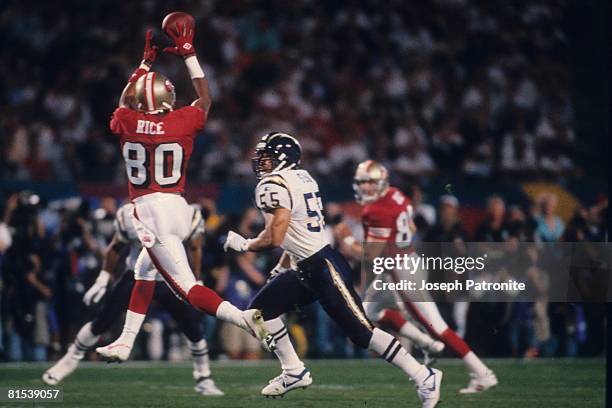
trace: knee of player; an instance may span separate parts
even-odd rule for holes
[[[102,335],[104,333],[110,329],[112,325],[112,322],[116,319],[107,319],[107,321],[103,321],[103,319],[97,318],[92,321],[90,328],[92,334],[96,336]]]
[[[359,330],[349,334],[349,337],[353,344],[358,347],[364,349],[368,349],[372,336],[372,331],[364,327],[362,330]]]
[[[183,328],[183,333],[191,343],[196,343],[203,339],[203,335],[200,328],[198,326],[199,321],[194,322],[190,326],[184,327]]]

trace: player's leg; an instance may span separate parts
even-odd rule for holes
[[[134,281],[132,272],[127,270],[113,286],[109,293],[106,296],[103,304],[96,314],[95,318],[81,327],[74,341],[69,347],[65,355],[54,365],[45,372],[42,377],[44,382],[49,385],[56,385],[75,370],[87,351],[97,343],[101,335],[110,329],[112,325],[126,308]]]
[[[273,343],[263,324],[260,312],[256,310],[241,311],[229,302],[225,301],[213,290],[197,283],[190,267],[185,249],[183,245],[183,239],[187,237],[191,228],[191,217],[185,217],[184,214],[191,214],[191,209],[182,197],[171,195],[164,195],[160,198],[154,197],[149,201],[137,202],[135,208],[135,226],[153,264],[172,289],[176,293],[197,309],[203,311],[220,319],[237,325],[258,338],[267,349],[273,348]]]
[[[431,353],[438,354],[442,352],[445,347],[444,343],[435,339],[426,333],[424,332],[411,322],[405,318],[399,310],[389,308],[385,308],[378,316],[376,324],[383,328],[388,327],[401,336],[412,341],[426,353]]]
[[[281,363],[282,373],[271,380],[267,386],[262,389],[262,395],[269,397],[281,396],[294,389],[308,387],[313,381],[310,373],[295,351],[290,339],[288,329],[280,317],[297,306],[301,306],[311,303],[316,300],[316,295],[302,285],[294,271],[287,271],[277,276],[270,281],[260,290],[252,301],[249,307],[261,310],[264,318],[266,327],[274,338],[276,345],[274,352]]]
[[[442,317],[435,303],[427,291],[408,293],[402,292],[396,292],[398,307],[403,307],[434,337],[441,341],[457,356],[462,359],[470,373],[471,380],[468,386],[459,392],[464,393],[480,392],[497,385],[497,379],[494,373],[480,360],[463,339],[456,334],[447,324]],[[423,268],[419,268],[411,279],[418,281],[427,279],[427,271]],[[390,273],[393,280],[399,281],[404,277],[400,275],[402,271],[395,270]]]
[[[146,316],[147,311],[154,295],[157,272],[153,266],[147,252],[144,248],[138,256],[135,266],[135,270],[132,276],[133,282],[127,305],[122,304],[122,311],[127,306],[126,316],[122,332],[118,338],[110,344],[96,348],[96,351],[100,354],[103,359],[110,361],[123,361],[127,360]]]
[[[464,362],[470,373],[471,380],[467,387],[460,390],[463,394],[481,392],[497,385],[498,381],[492,370],[488,368],[470,348],[465,341],[458,336],[446,323],[440,314],[435,302],[406,302],[405,306],[416,319],[427,328],[432,335],[437,337]]]
[[[379,327],[383,329],[389,329],[401,336],[410,340],[423,350],[426,355],[430,353],[437,354],[441,352],[444,348],[444,344],[430,336],[405,318],[401,313],[406,311],[400,308],[401,312],[391,307],[395,307],[397,303],[397,296],[396,292],[384,291],[376,290],[372,283],[366,291],[363,302],[363,306],[367,317]],[[390,279],[386,274],[383,279]]]
[[[193,367],[193,376],[196,383],[194,390],[203,395],[208,396],[225,395],[216,385],[212,378],[208,353],[208,347],[207,342],[204,338],[200,324],[201,314],[188,304],[177,297],[169,288],[166,284],[158,281],[156,289],[156,300],[168,311],[188,340],[191,352]]]
[[[328,314],[347,334],[356,346],[374,351],[387,361],[402,370],[416,384],[418,393],[423,403],[423,407],[434,407],[440,399],[440,386],[443,374],[438,370],[426,367],[414,359],[407,350],[402,347],[395,337],[380,329],[374,327],[366,316],[360,299],[353,287],[350,268],[343,256],[333,249],[326,247],[313,256],[298,264],[308,280],[309,285],[318,296],[322,306]]]

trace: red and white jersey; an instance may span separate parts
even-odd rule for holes
[[[208,114],[198,107],[187,106],[163,115],[149,114],[123,107],[117,108],[113,114],[110,124],[111,131],[119,136],[122,154],[126,165],[127,176],[129,181],[129,195],[131,200],[141,196],[156,192],[171,193],[183,193],[188,162],[193,149],[193,141],[198,132],[204,128]]]
[[[390,187],[384,195],[375,201],[365,206],[362,211],[362,222],[364,229],[364,235],[365,239],[371,238],[378,241],[385,241],[394,243],[397,248],[404,248],[410,246],[412,235],[410,228],[410,221],[413,215],[413,210],[410,199],[403,194],[400,190],[394,187]]]

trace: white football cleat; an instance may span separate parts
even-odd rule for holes
[[[304,389],[311,385],[313,380],[309,370],[305,368],[298,374],[293,374],[285,372],[269,381],[268,385],[262,389],[261,394],[267,398],[270,397],[275,398],[278,396],[282,397],[288,392],[300,388]]]
[[[489,389],[494,387],[498,384],[498,380],[496,376],[493,371],[489,370],[483,375],[479,376],[473,373],[469,373],[471,378],[469,383],[466,387],[459,390],[459,394],[470,394],[483,392]]]
[[[259,340],[266,351],[274,351],[276,348],[276,343],[273,337],[265,327],[263,317],[261,311],[257,309],[249,309],[242,312],[242,322],[241,327]]]
[[[427,378],[422,383],[417,385],[417,392],[419,397],[422,402],[422,408],[432,408],[436,406],[440,399],[440,390],[443,374],[441,371],[433,368],[427,367],[429,374]]]
[[[203,377],[198,379],[194,388],[196,392],[205,396],[220,396],[225,395],[224,392],[217,387],[212,378],[208,377]]]
[[[70,354],[66,354],[54,365],[47,370],[42,376],[42,380],[48,385],[56,385],[73,372],[74,372],[78,365],[79,361],[78,359],[73,358]]]
[[[108,362],[118,362],[120,363],[128,360],[129,356],[131,352],[132,346],[128,344],[121,342],[119,339],[114,342],[108,345],[99,347],[96,348],[96,352],[102,357],[102,359]]]

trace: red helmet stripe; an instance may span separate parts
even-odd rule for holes
[[[156,76],[156,73],[154,72],[152,73],[151,86],[152,105],[152,110],[158,109],[157,108],[155,96],[154,88]]]
[[[147,111],[151,111],[155,110],[154,97],[153,87],[154,83],[153,81],[154,77],[154,74],[155,73],[151,72],[146,75],[145,82],[145,97],[147,105]]]

